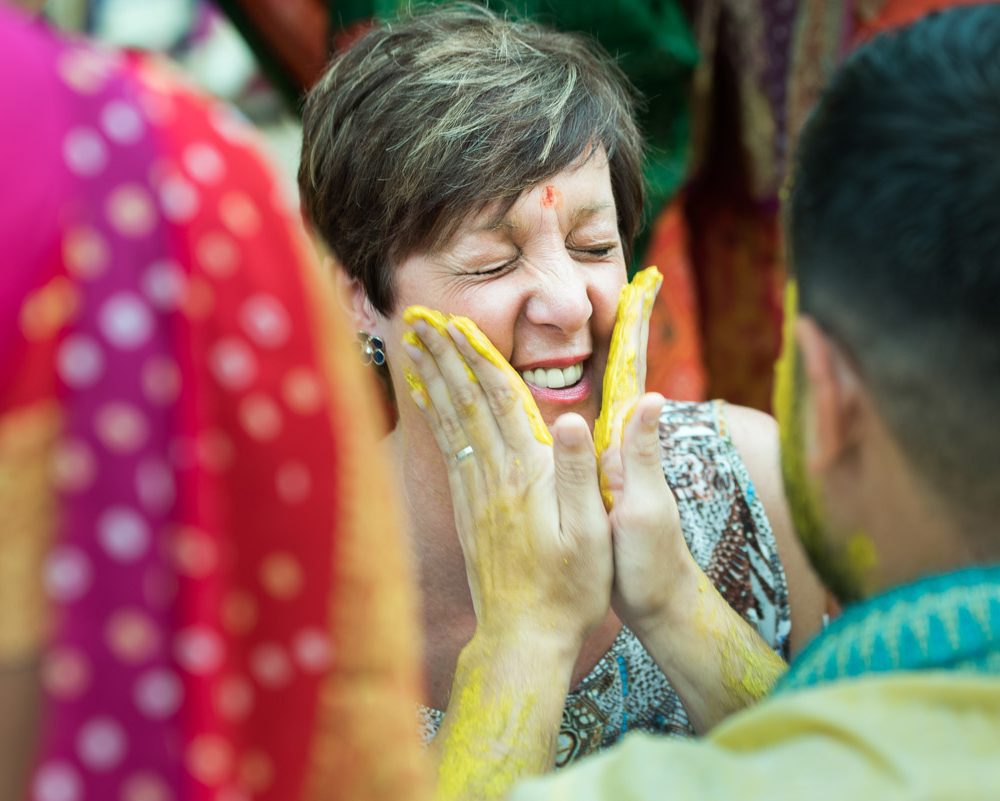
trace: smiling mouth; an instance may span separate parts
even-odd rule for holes
[[[541,389],[561,389],[574,387],[581,381],[584,371],[584,365],[582,361],[565,367],[552,367],[548,368],[542,367],[521,371],[522,378],[528,384]]]

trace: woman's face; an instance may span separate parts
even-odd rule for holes
[[[395,387],[407,386],[402,373],[407,360],[399,345],[405,327],[401,316],[408,305],[418,304],[473,319],[525,380],[548,424],[567,411],[579,412],[592,426],[600,410],[602,384],[619,293],[627,277],[606,156],[601,150],[525,192],[505,215],[491,208],[467,221],[441,252],[412,255],[398,266],[395,313],[378,321],[379,334],[385,339],[389,366]],[[400,423],[407,424],[406,399],[400,399]]]

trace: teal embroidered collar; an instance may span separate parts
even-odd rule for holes
[[[802,652],[775,688],[776,693],[870,673],[925,670],[966,670],[1000,675],[1000,566],[967,569],[928,578],[897,588],[849,608]]]

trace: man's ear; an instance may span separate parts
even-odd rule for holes
[[[813,440],[809,456],[809,469],[819,471],[827,469],[854,447],[859,433],[859,420],[862,413],[862,385],[855,369],[845,357],[838,346],[812,317],[800,314],[796,324],[796,338],[799,349],[811,407]]]
[[[358,279],[350,277],[339,262],[331,256],[325,256],[324,261],[324,268],[333,274],[336,284],[336,294],[341,306],[354,328],[360,331],[373,332],[376,326],[377,314],[370,302],[363,286]]]

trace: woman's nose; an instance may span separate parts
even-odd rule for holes
[[[587,325],[592,315],[593,308],[590,300],[587,267],[575,262],[568,253],[551,255],[544,263],[537,265],[536,280],[526,307],[526,317],[533,325],[552,326],[566,332],[574,332]]]

